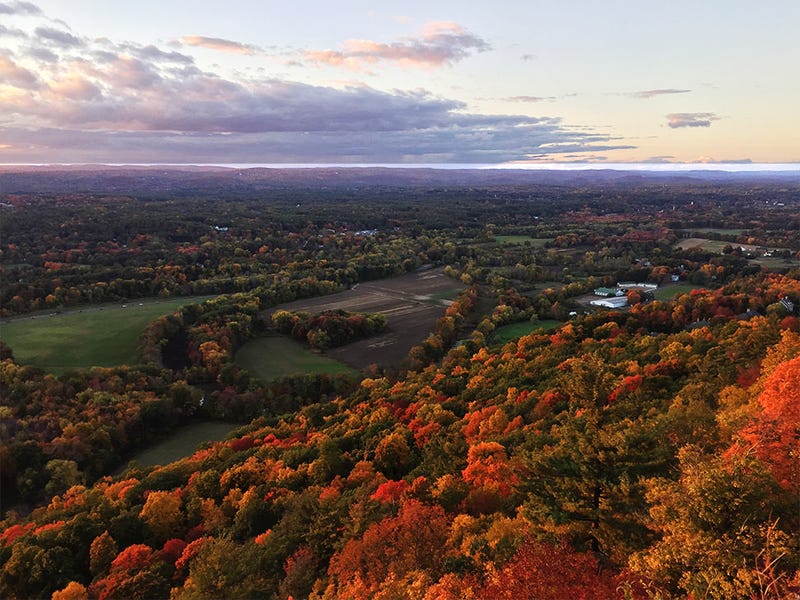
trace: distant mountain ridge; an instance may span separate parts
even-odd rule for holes
[[[259,167],[238,169],[220,166],[139,166],[75,165],[19,166],[0,166],[0,193],[120,193],[138,195],[181,195],[225,191],[229,193],[250,193],[279,189],[387,187],[535,185],[574,187],[599,184],[619,186],[657,184],[731,184],[754,181],[800,183],[800,171],[776,171],[740,172],[702,170],[677,172],[605,169],[573,170],[455,169],[368,167],[268,168]]]

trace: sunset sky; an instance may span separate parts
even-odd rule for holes
[[[0,1],[0,163],[94,162],[115,163],[331,163],[676,162],[800,162],[800,33],[800,3],[796,0],[721,0],[646,2],[639,0],[466,1],[265,1],[145,0],[112,2],[95,0]]]

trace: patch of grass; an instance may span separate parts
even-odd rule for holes
[[[443,290],[435,292],[428,294],[428,297],[432,300],[453,300],[464,290],[458,289],[452,290]]]
[[[219,441],[225,438],[232,431],[238,428],[242,425],[222,422],[200,422],[185,426],[175,431],[167,438],[134,455],[131,460],[144,467],[159,465],[165,465],[190,455],[203,443]]]
[[[749,230],[740,228],[688,228],[682,231],[686,231],[700,233],[708,233],[724,235],[733,235],[738,236]]]
[[[549,331],[558,327],[563,323],[553,320],[542,320],[535,323],[528,321],[514,323],[497,328],[493,333],[491,339],[493,343],[505,343],[536,331]]]
[[[525,235],[496,235],[494,238],[495,242],[502,244],[523,244],[527,242],[534,247],[543,247],[548,242],[553,240],[555,238],[535,238]]]
[[[656,300],[667,301],[674,299],[676,296],[690,293],[692,290],[701,289],[707,286],[696,285],[689,283],[678,283],[674,284],[666,284],[653,291]]]
[[[248,371],[251,375],[264,382],[269,382],[279,377],[297,374],[318,373],[334,374],[339,373],[355,373],[354,369],[329,357],[311,351],[299,343],[287,338],[270,336],[257,338],[246,343],[235,355],[236,364]]]
[[[138,338],[149,322],[160,316],[171,313],[185,305],[206,300],[214,296],[176,298],[164,301],[132,301],[124,305],[120,304],[87,307],[58,314],[48,314],[16,319],[0,325],[0,338],[12,348],[16,362],[22,364],[29,364],[58,375],[72,369],[95,367],[110,367],[136,363]]]

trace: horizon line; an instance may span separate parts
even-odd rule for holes
[[[462,170],[516,170],[523,171],[546,170],[599,170],[676,172],[707,171],[752,172],[783,172],[800,171],[800,162],[767,163],[739,162],[723,162],[701,163],[671,163],[649,162],[625,163],[579,162],[544,162],[526,163],[516,162],[494,163],[301,163],[268,163],[160,162],[147,163],[125,162],[114,163],[90,162],[0,163],[0,167],[158,167],[201,167],[243,170],[261,168],[277,169],[370,168],[403,169]]]

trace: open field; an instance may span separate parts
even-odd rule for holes
[[[523,244],[527,242],[534,247],[543,247],[548,242],[553,240],[555,238],[534,238],[530,236],[522,235],[497,235],[493,237],[497,243],[506,244]]]
[[[241,426],[240,424],[214,421],[210,422],[202,422],[190,424],[175,431],[166,439],[151,446],[133,456],[131,460],[144,467],[167,464],[190,455],[203,443],[222,440],[232,431]]]
[[[68,370],[95,366],[108,367],[135,363],[138,338],[148,323],[159,316],[170,313],[187,304],[207,300],[213,296],[184,297],[161,301],[146,300],[99,306],[92,306],[59,314],[51,313],[13,319],[0,324],[0,338],[11,347],[17,362],[36,366],[55,374],[60,374]]]
[[[675,243],[674,247],[682,250],[693,249],[698,249],[709,252],[721,253],[724,247],[731,244],[731,242],[715,240],[711,240],[704,238],[686,238]],[[750,249],[755,250],[755,246],[749,247],[744,245],[745,249]]]
[[[330,374],[352,372],[352,368],[327,356],[313,352],[298,342],[281,336],[270,336],[257,338],[248,342],[236,353],[235,360],[236,364],[245,369],[253,376],[264,382],[269,382],[279,377],[303,373],[326,373]]]
[[[681,231],[703,234],[735,235],[740,235],[749,230],[740,228],[712,228],[705,227],[701,228],[688,228]]]
[[[668,301],[673,299],[679,295],[687,294],[696,289],[703,289],[705,286],[690,284],[692,283],[672,283],[668,284],[665,284],[654,291],[655,300]]]
[[[553,320],[542,320],[535,323],[528,321],[514,323],[500,327],[493,332],[491,339],[491,343],[505,343],[531,333],[539,330],[548,331],[558,327],[563,323]]]
[[[325,355],[361,370],[372,364],[384,366],[399,366],[405,358],[410,348],[423,340],[432,330],[436,319],[443,316],[449,301],[443,298],[452,297],[465,288],[463,284],[444,275],[443,270],[436,268],[409,273],[398,277],[357,284],[350,290],[327,296],[296,301],[279,306],[267,312],[267,318],[277,309],[313,312],[341,309],[352,312],[381,313],[387,318],[388,326],[386,331],[379,335],[326,351]]]

